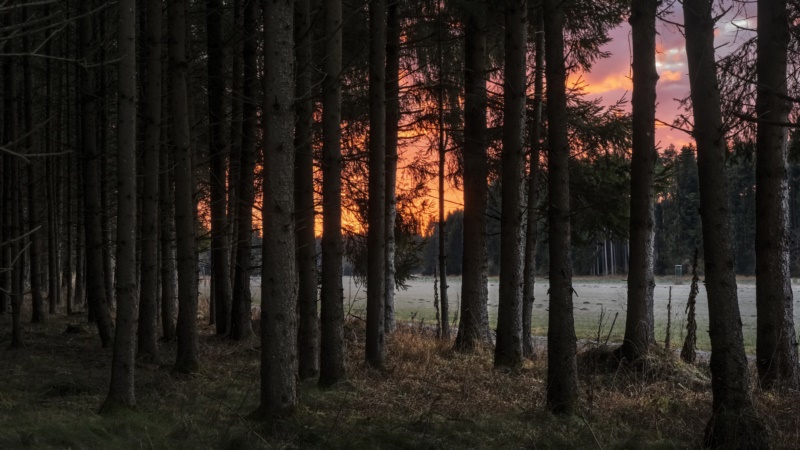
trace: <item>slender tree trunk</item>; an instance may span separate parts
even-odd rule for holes
[[[30,282],[32,306],[32,322],[41,323],[45,321],[45,315],[44,298],[42,290],[42,237],[44,233],[40,227],[40,211],[41,197],[38,187],[40,183],[38,165],[35,159],[26,164],[27,183],[28,225],[30,248]],[[23,51],[26,55],[22,57],[23,75],[23,86],[24,106],[23,111],[25,136],[25,153],[37,153],[37,143],[35,139],[33,111],[33,75],[31,69],[30,56],[27,55],[31,51],[30,34],[25,32],[22,37]],[[28,7],[23,7],[22,12],[22,19],[23,23],[28,21]]]
[[[229,267],[232,287],[234,283],[237,257],[236,252],[238,245],[238,206],[237,193],[239,184],[242,138],[242,99],[243,95],[242,88],[243,81],[242,72],[242,0],[233,0],[233,17],[231,42],[232,72],[232,80],[230,114],[230,142],[231,148],[229,154],[227,217],[228,217],[230,254]]]
[[[80,67],[81,117],[82,171],[83,181],[84,225],[86,252],[86,272],[89,313],[97,324],[102,347],[109,347],[112,341],[113,325],[110,314],[105,283],[103,256],[103,235],[101,221],[101,181],[99,177],[98,160],[102,157],[98,150],[97,140],[96,111],[96,92],[95,88],[93,62],[87,59],[97,44],[93,30],[91,15],[87,15],[91,2],[79,2],[79,14],[85,15],[79,21],[79,60],[86,62]]]
[[[278,0],[264,3],[264,17],[268,18],[264,27],[264,56],[269,62],[264,68],[265,86],[263,110],[265,144],[264,149],[264,210],[271,213],[263,215],[263,239],[261,338],[261,402],[256,414],[272,418],[292,414],[297,398],[296,376],[297,372],[297,276],[294,210],[294,174],[295,150],[293,139],[295,124],[294,56],[293,21],[295,7],[294,0]]]
[[[311,94],[311,73],[313,66],[312,58],[311,11],[310,0],[297,0],[295,4],[294,27],[296,45],[295,50],[297,63],[296,102],[297,117],[294,138],[294,146],[296,154],[294,196],[296,213],[296,234],[298,277],[298,327],[299,379],[304,380],[317,377],[319,373],[319,320],[317,312],[317,285],[314,194],[312,134],[312,124],[313,104]]]
[[[441,327],[442,339],[450,340],[449,317],[449,303],[447,293],[447,266],[446,243],[445,188],[446,141],[444,131],[444,62],[442,48],[443,21],[441,0],[437,0],[437,53],[438,75],[437,99],[438,145],[438,211],[439,215],[438,230],[438,248],[440,283]]]
[[[646,354],[655,343],[653,306],[654,278],[654,255],[655,223],[654,173],[657,155],[655,145],[655,118],[657,73],[656,68],[656,15],[660,0],[632,0],[631,13],[629,20],[631,26],[633,54],[632,141],[630,219],[631,266],[628,276],[628,293],[625,335],[623,343],[618,352],[619,358],[630,362]]]
[[[712,18],[712,0],[684,0],[684,17],[687,55],[694,120],[693,136],[696,140],[700,203],[702,222],[706,284],[709,314],[709,332],[712,349],[710,364],[712,381],[713,409],[712,416],[706,428],[705,445],[714,448],[768,448],[767,433],[763,423],[755,413],[750,396],[750,386],[747,360],[744,349],[734,269],[734,259],[731,236],[728,184],[725,174],[725,159],[724,136],[714,54],[714,22]]]
[[[344,319],[342,277],[342,259],[343,251],[341,229],[341,185],[342,159],[340,143],[341,133],[341,84],[340,79],[342,68],[342,0],[324,0],[324,52],[326,57],[323,63],[323,74],[322,126],[323,138],[322,183],[323,217],[321,285],[321,314],[320,387],[328,387],[345,379],[345,349],[343,323]]]
[[[116,274],[117,322],[111,370],[111,378],[108,396],[100,410],[109,411],[121,407],[131,407],[135,405],[135,392],[134,383],[138,297],[136,261],[137,222],[136,167],[136,78],[136,0],[120,0],[117,34],[119,57],[118,69],[117,158],[117,201]],[[159,10],[162,5],[155,5]]]
[[[86,300],[86,232],[85,213],[81,213],[85,208],[82,175],[80,159],[80,155],[74,159],[76,160],[76,171],[79,179],[76,183],[76,217],[75,256],[75,282],[74,305],[80,305],[84,308],[90,322],[94,322],[93,311]]]
[[[177,334],[178,346],[175,370],[179,372],[190,373],[199,369],[197,350],[197,265],[195,249],[195,213],[192,150],[190,131],[187,79],[186,36],[186,0],[171,0],[168,4],[168,27],[170,31],[169,44],[172,130],[171,142],[174,146],[175,162],[174,174],[175,178],[175,223],[177,246],[178,290],[178,303]]]
[[[16,259],[21,247],[18,240],[19,230],[16,224],[16,193],[19,189],[18,185],[17,158],[4,152],[3,157],[4,176],[2,181],[3,185],[3,230],[4,242],[13,241],[3,246],[3,267],[11,269],[3,272],[3,287],[11,303],[12,321],[12,337],[11,348],[17,348],[22,347],[22,328],[20,319],[22,296],[19,280],[20,264]],[[16,139],[17,111],[16,68],[17,57],[8,55],[3,57],[3,90],[4,116],[3,139],[4,146],[12,146]],[[14,53],[14,40],[10,39],[5,42],[4,52],[9,53]],[[13,12],[7,12],[4,16],[5,21],[14,21]]]
[[[487,315],[487,292],[485,283],[487,270],[486,222],[488,163],[486,145],[486,115],[487,105],[486,82],[486,0],[470,0],[466,8],[467,14],[465,28],[465,93],[464,108],[465,112],[464,137],[464,243],[462,265],[462,282],[460,319],[455,348],[464,351],[471,350],[488,336],[489,330],[483,319]]]
[[[252,210],[254,199],[254,177],[256,153],[255,143],[256,133],[256,98],[258,90],[257,67],[256,56],[258,44],[256,31],[257,0],[245,0],[243,35],[245,40],[243,47],[244,77],[243,86],[243,111],[241,157],[239,167],[239,181],[237,197],[237,235],[236,264],[234,280],[231,331],[229,337],[235,340],[242,340],[252,334],[251,319],[250,266],[253,227]]]
[[[497,328],[497,337],[494,362],[496,367],[516,368],[522,364],[523,345],[522,338],[522,266],[522,211],[521,207],[522,177],[522,164],[524,156],[524,135],[526,88],[526,20],[527,0],[505,0],[505,58],[502,172],[501,251],[501,263]]]
[[[549,309],[548,344],[547,404],[549,411],[559,414],[571,414],[576,407],[577,393],[576,341],[573,316],[570,226],[569,165],[570,151],[566,124],[567,120],[566,73],[563,36],[565,20],[564,3],[560,0],[544,0],[545,60],[545,72],[548,89],[546,93],[548,126],[548,179],[549,205],[548,209],[550,266],[549,271],[550,290]]]
[[[386,107],[385,100],[386,22],[386,0],[370,0],[369,7],[370,46],[369,51],[369,160],[368,243],[367,306],[366,360],[372,367],[382,367],[385,359],[385,330],[384,326],[385,286],[385,161],[386,157],[385,140]]]
[[[146,79],[144,94],[144,152],[142,172],[141,249],[141,278],[137,352],[139,357],[151,361],[158,361],[158,286],[159,196],[159,185],[162,115],[162,38],[163,4],[162,0],[147,0],[146,5],[146,35],[145,39]]]
[[[398,134],[400,118],[399,83],[400,48],[400,0],[391,0],[387,6],[386,86],[386,223],[385,227],[386,255],[386,279],[385,284],[386,294],[384,315],[385,319],[385,330],[388,334],[395,329],[396,325],[394,302],[396,285],[395,280],[395,265],[396,249],[395,228],[397,212],[396,188],[398,155]]]
[[[159,222],[161,246],[161,309],[162,337],[164,341],[170,342],[176,339],[176,302],[177,296],[175,288],[175,261],[173,253],[174,225],[174,201],[172,185],[170,181],[172,170],[170,164],[169,152],[163,147],[160,153],[159,194]]]
[[[57,304],[61,301],[59,281],[58,252],[58,233],[62,223],[60,211],[59,193],[56,181],[56,169],[57,159],[49,159],[46,163],[46,191],[48,246],[48,289],[49,311],[51,315],[57,313]],[[53,120],[58,124],[59,115],[53,115],[52,106],[53,89],[52,60],[48,59],[45,62],[45,116],[48,121],[45,126],[44,153],[49,155],[52,151]],[[43,51],[47,54],[52,54],[51,31],[47,30],[45,37],[48,41]],[[50,17],[50,5],[45,5],[43,10],[45,17]]]
[[[536,8],[534,28],[535,65],[534,82],[533,116],[531,120],[530,145],[530,172],[528,180],[527,205],[523,283],[523,355],[531,359],[534,355],[533,342],[531,334],[533,305],[535,299],[534,294],[536,263],[536,257],[538,242],[538,215],[541,141],[543,121],[542,113],[544,86],[544,28],[541,7]]]
[[[788,134],[786,129],[766,122],[784,123],[788,121],[790,105],[785,99],[787,92],[787,52],[790,39],[787,0],[759,0],[758,7],[757,76],[758,80],[757,91],[756,115],[761,121],[757,126],[756,171],[756,270],[757,282],[756,293],[757,315],[757,365],[762,387],[771,388],[778,384],[797,385],[800,380],[800,372],[793,312],[793,297],[790,273],[790,245],[787,160]]]
[[[224,66],[225,62],[222,29],[222,0],[207,0],[208,76],[209,138],[210,157],[211,161],[209,174],[210,188],[212,273],[216,331],[218,335],[227,334],[230,328],[231,312],[231,290],[226,217],[227,210],[226,187],[226,164],[227,148],[224,130],[225,116],[225,89]]]

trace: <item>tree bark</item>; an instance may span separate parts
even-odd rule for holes
[[[178,296],[177,338],[178,346],[175,367],[176,372],[190,373],[197,371],[199,367],[197,352],[197,266],[195,248],[195,213],[192,152],[190,132],[187,79],[186,38],[186,0],[172,0],[168,2],[170,81],[171,92],[172,137],[171,141],[174,146],[175,162],[174,176],[175,180],[175,223],[177,246]]]
[[[391,0],[387,6],[386,82],[386,198],[386,222],[385,226],[386,258],[386,277],[385,286],[386,294],[384,312],[385,332],[390,333],[396,328],[394,301],[396,285],[395,280],[395,266],[396,248],[395,229],[397,210],[396,190],[398,155],[398,139],[399,123],[401,118],[399,96],[400,35],[400,0]]]
[[[174,200],[171,178],[172,169],[170,163],[169,153],[166,148],[162,148],[160,155],[160,162],[161,170],[159,176],[159,222],[161,246],[161,309],[162,337],[164,341],[170,342],[176,339],[176,325],[175,321],[176,313],[175,262],[173,253],[174,227]]]
[[[263,109],[265,145],[264,150],[264,182],[263,212],[263,241],[261,333],[261,401],[257,414],[272,418],[292,414],[297,398],[296,386],[297,362],[297,275],[294,221],[294,171],[295,149],[293,139],[295,119],[294,114],[294,47],[293,30],[294,0],[278,0],[264,4],[264,16],[267,20],[264,26],[265,58],[271,62],[264,67],[265,86]]]
[[[225,61],[222,31],[222,0],[207,0],[208,80],[209,131],[210,167],[209,177],[210,187],[212,274],[214,294],[216,334],[223,335],[229,332],[231,317],[231,290],[227,232],[226,159],[228,153],[224,131],[225,115],[225,88],[224,67]]]
[[[385,360],[385,329],[384,325],[385,287],[385,162],[386,156],[385,139],[386,107],[385,103],[386,19],[386,0],[371,0],[369,4],[369,31],[370,35],[369,52],[369,162],[368,238],[367,313],[366,362],[373,367],[382,367]]]
[[[136,179],[137,175],[136,160],[136,72],[136,0],[120,0],[117,34],[119,57],[118,70],[117,159],[117,198],[116,274],[117,322],[111,370],[111,378],[108,396],[100,410],[109,411],[121,407],[131,407],[135,405],[134,371],[135,367],[138,290],[136,277],[137,207]]]
[[[91,18],[88,14],[90,2],[79,2],[79,14],[84,15],[79,21],[79,62],[81,91],[81,130],[84,215],[84,225],[86,254],[86,280],[89,311],[97,325],[102,346],[109,348],[112,342],[113,326],[110,314],[105,282],[103,255],[103,235],[101,221],[101,182],[99,178],[98,161],[101,156],[97,145],[96,106],[96,96],[93,62],[88,59],[97,44]]]
[[[767,433],[763,423],[755,413],[750,396],[750,385],[747,360],[745,356],[737,295],[728,200],[728,184],[725,174],[725,145],[718,84],[716,76],[714,52],[714,22],[712,18],[712,0],[685,0],[683,7],[692,105],[694,120],[693,136],[696,142],[707,296],[709,313],[709,332],[712,349],[710,364],[713,400],[712,416],[706,428],[705,445],[714,448],[768,448]]]
[[[438,163],[438,211],[439,215],[438,228],[438,257],[440,281],[441,329],[441,339],[450,340],[449,317],[449,303],[447,293],[447,266],[446,243],[447,238],[446,229],[445,206],[445,179],[446,143],[444,129],[444,63],[442,47],[443,19],[441,0],[437,0],[437,63],[438,67],[437,106],[437,113]]]
[[[488,166],[486,144],[486,115],[487,105],[486,82],[486,4],[484,0],[470,0],[466,6],[465,43],[464,157],[464,242],[470,244],[464,246],[462,260],[462,285],[459,327],[456,338],[455,348],[462,351],[470,351],[481,342],[485,342],[490,330],[482,318],[488,317],[487,306],[488,297],[485,283],[488,266],[486,240],[486,213],[488,190],[487,186]]]
[[[232,287],[234,283],[237,257],[236,252],[238,239],[238,224],[237,219],[238,209],[237,190],[238,192],[242,139],[242,110],[243,98],[242,86],[243,82],[242,71],[242,0],[233,0],[232,10],[233,16],[232,31],[231,35],[232,79],[230,113],[230,143],[228,181],[228,196],[227,207],[229,242],[230,249],[229,253],[229,267]],[[233,293],[231,301],[233,302]]]
[[[756,244],[757,366],[762,387],[769,389],[779,384],[795,386],[800,382],[800,372],[793,312],[793,297],[790,273],[790,245],[787,159],[788,135],[786,128],[770,124],[787,122],[790,105],[785,99],[787,92],[787,54],[789,42],[789,20],[786,0],[759,0],[758,5],[757,80],[756,116],[762,121],[757,124],[756,151]]]
[[[145,40],[146,82],[144,93],[144,112],[145,118],[142,190],[141,233],[141,278],[137,352],[139,357],[152,361],[158,361],[158,303],[159,281],[158,252],[159,228],[159,186],[162,114],[162,38],[163,4],[162,0],[146,0],[146,36]]]
[[[516,368],[521,366],[523,353],[522,326],[522,247],[522,211],[521,207],[522,177],[522,164],[524,156],[524,137],[526,86],[526,78],[527,0],[505,0],[505,58],[502,169],[501,259],[497,332],[494,363],[495,367]]]
[[[654,196],[654,174],[657,155],[655,145],[655,120],[657,72],[656,67],[656,15],[660,0],[633,0],[631,4],[631,14],[629,21],[631,26],[633,55],[632,138],[630,220],[629,234],[631,261],[627,287],[628,293],[625,337],[618,353],[619,358],[631,362],[646,354],[655,343],[653,306],[654,278],[655,201]]]
[[[296,248],[299,288],[297,301],[298,307],[298,373],[301,380],[316,378],[319,373],[319,320],[317,310],[317,272],[315,226],[313,150],[312,148],[312,117],[313,111],[311,73],[313,68],[312,53],[311,9],[310,0],[296,0],[294,17],[295,51],[297,63],[296,100],[296,113],[297,117],[294,138],[294,146],[296,154],[294,189],[296,216]]]
[[[341,84],[340,79],[342,68],[342,0],[324,0],[324,52],[326,56],[323,65],[322,131],[323,135],[322,185],[323,217],[321,284],[321,328],[320,373],[319,383],[321,387],[329,387],[343,380],[346,376],[345,365],[344,321],[342,275],[342,259],[343,251],[341,229],[341,185],[342,159],[340,142],[341,134]]]
[[[548,126],[548,177],[549,205],[548,210],[550,267],[549,272],[550,289],[548,343],[547,408],[555,414],[571,414],[576,407],[577,399],[576,339],[574,330],[570,227],[569,167],[570,151],[567,128],[566,72],[563,35],[565,20],[564,3],[560,0],[544,0],[544,13],[546,80],[548,88],[546,93]]]
[[[41,225],[39,215],[40,215],[41,197],[38,187],[39,182],[37,169],[39,165],[34,159],[27,163],[26,167],[27,183],[28,224],[30,251],[30,283],[32,306],[32,315],[31,322],[36,323],[43,323],[46,319],[45,314],[44,298],[42,290],[42,237],[44,233],[41,229],[34,231]],[[22,57],[23,75],[23,88],[24,104],[23,111],[25,136],[25,153],[36,153],[37,143],[35,139],[33,111],[33,77],[29,53],[31,52],[30,33],[24,33],[22,38],[23,46],[23,51],[26,55]],[[28,7],[22,7],[22,23],[28,22]]]
[[[530,127],[530,171],[528,179],[527,208],[523,281],[523,315],[522,319],[523,333],[523,355],[528,358],[534,358],[533,342],[531,334],[533,305],[535,298],[534,294],[536,263],[536,256],[538,245],[538,217],[539,191],[541,140],[543,121],[542,113],[544,86],[544,42],[543,17],[540,5],[536,10],[534,28],[534,49],[535,53],[533,115]]]
[[[236,264],[234,280],[231,329],[229,338],[241,341],[252,334],[251,320],[250,265],[253,227],[252,210],[254,199],[254,177],[256,153],[255,143],[256,129],[256,98],[258,87],[256,55],[258,43],[256,35],[257,0],[245,0],[243,35],[245,40],[243,47],[244,76],[243,85],[243,111],[241,157],[239,165],[239,181],[237,197],[237,237]]]

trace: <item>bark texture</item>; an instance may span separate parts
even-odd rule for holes
[[[576,407],[577,397],[576,339],[574,330],[570,227],[569,166],[570,150],[567,131],[566,71],[563,34],[565,21],[564,3],[560,0],[544,0],[544,13],[546,80],[548,88],[546,93],[548,125],[548,180],[549,202],[548,212],[549,236],[549,275],[550,287],[548,341],[547,409],[557,414],[572,414]]]
[[[385,320],[385,331],[390,334],[396,327],[394,304],[395,291],[396,287],[395,278],[396,271],[395,266],[396,247],[395,228],[397,213],[396,185],[397,179],[398,149],[398,136],[400,116],[399,87],[400,43],[400,0],[390,0],[387,6],[386,80],[386,216],[385,233],[386,249],[386,277],[385,286],[386,292],[384,316]]]
[[[385,160],[386,106],[385,102],[386,20],[386,0],[371,0],[369,4],[369,31],[370,35],[369,54],[369,174],[368,226],[367,315],[366,362],[374,367],[383,367],[385,358],[385,329],[384,325],[385,287]]]
[[[522,329],[522,270],[523,266],[522,249],[522,171],[524,156],[524,136],[526,89],[527,0],[505,0],[505,46],[504,107],[502,167],[501,246],[501,263],[499,285],[499,300],[497,324],[497,336],[494,360],[495,367],[517,368],[521,366],[523,354]]]
[[[762,388],[771,388],[778,384],[797,385],[800,380],[800,372],[793,312],[793,297],[789,264],[791,243],[789,227],[789,198],[787,165],[788,129],[772,124],[787,122],[791,106],[787,100],[787,51],[790,39],[787,0],[759,0],[758,4],[757,80],[756,116],[761,120],[757,125],[756,152],[756,246],[757,366]]]
[[[257,413],[270,417],[281,417],[292,413],[297,399],[296,375],[298,367],[297,352],[297,275],[294,221],[294,174],[295,150],[293,139],[294,127],[294,50],[293,28],[294,0],[277,0],[265,2],[264,49],[265,57],[269,62],[264,69],[264,134],[266,138],[264,154],[263,244],[261,330],[261,402]]]
[[[633,52],[632,137],[630,219],[629,233],[630,255],[630,268],[628,276],[628,294],[625,336],[619,352],[620,358],[630,362],[644,355],[655,342],[653,306],[654,278],[654,239],[655,235],[654,174],[657,155],[655,147],[655,118],[657,73],[656,68],[656,15],[660,0],[633,0],[631,4],[631,15],[629,19]]]
[[[464,139],[464,242],[470,243],[463,248],[461,302],[458,332],[456,337],[455,348],[462,351],[469,351],[482,342],[488,342],[489,329],[483,318],[487,316],[487,299],[486,278],[487,272],[486,219],[488,166],[486,144],[486,113],[487,105],[486,82],[486,5],[484,0],[471,0],[466,4],[465,33],[465,93],[464,108],[465,112]]]
[[[341,175],[342,169],[341,140],[341,89],[342,49],[342,0],[324,0],[324,51],[326,55],[323,65],[322,129],[323,133],[322,180],[323,221],[321,283],[321,315],[320,386],[327,387],[342,381],[346,377],[344,355],[345,347],[343,326],[344,322],[342,275],[342,257],[343,253],[341,229]]]
[[[725,174],[725,147],[719,89],[716,75],[714,49],[714,22],[712,18],[712,0],[685,0],[683,7],[692,105],[694,120],[693,136],[697,144],[697,157],[705,266],[709,316],[709,332],[712,350],[710,368],[712,381],[713,407],[712,416],[706,428],[705,445],[714,448],[768,448],[767,430],[754,411],[750,396],[750,385],[747,360],[744,349],[735,275],[728,201],[728,184]]]

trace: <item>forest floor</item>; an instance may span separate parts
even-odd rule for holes
[[[259,387],[259,340],[233,343],[214,335],[208,326],[201,326],[200,346],[201,370],[191,377],[173,375],[170,370],[175,354],[175,343],[162,343],[162,365],[136,365],[137,408],[103,417],[96,413],[106,393],[112,351],[100,348],[95,329],[81,316],[53,317],[44,325],[25,324],[25,348],[8,350],[10,317],[0,315],[0,448],[192,449],[197,448],[245,449],[252,448],[596,448],[696,448],[710,412],[711,395],[707,367],[686,365],[669,356],[651,358],[643,370],[604,370],[596,363],[599,350],[585,349],[580,359],[580,405],[576,416],[561,419],[545,412],[546,355],[540,354],[517,372],[508,373],[492,369],[492,353],[485,348],[467,356],[453,352],[450,344],[435,339],[424,326],[405,324],[388,339],[388,364],[383,372],[368,368],[363,361],[364,326],[358,319],[347,324],[347,384],[321,392],[313,380],[299,385],[299,404],[292,418],[268,424],[250,421],[245,417],[257,407]],[[759,412],[765,418],[775,448],[794,448],[800,440],[800,392],[785,390],[772,393],[756,390],[753,395]]]

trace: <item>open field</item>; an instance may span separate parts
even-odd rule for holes
[[[620,342],[624,334],[627,291],[626,280],[621,277],[575,278],[574,314],[577,337],[584,339],[596,339],[601,315],[604,310],[604,316],[601,335],[604,341],[611,329],[610,342]],[[690,278],[663,277],[656,281],[654,308],[657,338],[663,344],[667,323],[667,309],[670,286],[672,289],[672,348],[682,344],[684,335],[686,318],[685,309],[690,289]],[[408,289],[398,291],[396,295],[396,311],[401,318],[434,323],[435,315],[433,304],[433,278],[421,277],[412,281]],[[745,345],[749,354],[755,352],[756,332],[755,280],[751,277],[738,279],[738,297],[742,318]],[[533,335],[547,335],[548,285],[546,279],[537,279],[535,287],[535,298],[533,318]],[[366,295],[364,287],[356,285],[355,280],[345,276],[344,289],[346,307],[351,309],[352,313],[363,317],[366,306]],[[706,292],[702,280],[697,300],[698,348],[710,351],[707,329],[708,313]],[[448,292],[451,314],[455,314],[458,308],[461,285],[461,277],[448,277]],[[492,324],[496,319],[499,286],[497,278],[489,278],[489,311]],[[800,284],[794,283],[793,287],[795,303],[795,322],[800,324]],[[612,330],[611,325],[616,314],[619,314]]]

